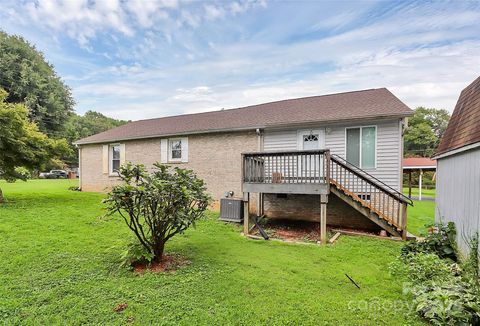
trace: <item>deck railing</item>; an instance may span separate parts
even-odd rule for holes
[[[337,155],[332,155],[331,160],[330,183],[347,194],[382,218],[396,227],[403,230],[406,226],[406,205],[412,205],[411,199],[359,168]]]
[[[277,184],[329,184],[330,162],[330,154],[329,150],[306,150],[304,151],[276,152],[248,153],[243,153],[243,182],[248,183]]]

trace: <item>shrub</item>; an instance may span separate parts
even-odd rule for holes
[[[440,223],[434,225],[433,232],[427,235],[423,241],[416,241],[410,242],[402,248],[402,255],[407,255],[410,253],[433,253],[437,255],[441,258],[448,258],[455,262],[458,261],[456,239],[456,229],[453,222],[449,222],[447,225]]]
[[[447,260],[443,260],[435,254],[420,254],[411,253],[391,263],[389,267],[391,274],[416,284],[429,281],[435,282],[439,282],[450,279],[453,276],[460,275],[460,270],[457,264]]]
[[[455,235],[455,226],[451,223],[447,225],[438,225],[437,231],[426,237],[425,242],[409,243],[403,248],[400,258],[389,266],[390,272],[399,278],[405,280],[404,287],[404,292],[413,296],[414,307],[419,315],[431,322],[438,325],[480,325],[480,290],[478,276],[478,235],[470,240],[471,252],[469,259],[460,266],[457,262]]]
[[[468,283],[462,282],[459,277],[453,277],[448,280],[440,283],[430,282],[425,285],[421,285],[413,286],[410,290],[413,295],[417,313],[431,322],[438,325],[480,325],[480,293]]]
[[[121,257],[121,262],[120,266],[125,267],[130,267],[133,263],[148,264],[152,263],[154,257],[152,253],[147,250],[144,246],[137,242],[134,242],[129,244],[124,252]]]
[[[190,170],[175,168],[156,163],[152,172],[148,173],[143,165],[135,165],[128,163],[120,168],[119,174],[122,184],[113,187],[104,201],[107,205],[108,216],[118,212],[148,254],[152,256],[152,261],[158,261],[162,259],[166,242],[174,236],[185,231],[199,219],[203,217],[210,201],[204,181],[200,179]]]
[[[477,286],[480,286],[480,261],[479,238],[479,233],[477,232],[468,240],[469,248],[469,254],[468,258],[465,263],[465,269],[468,277],[472,278],[475,282]]]
[[[23,167],[16,167],[15,170],[15,174],[16,172],[19,177],[19,178],[23,180],[30,179],[31,179],[32,176],[30,171],[27,168]]]

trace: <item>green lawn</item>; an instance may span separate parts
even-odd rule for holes
[[[405,309],[407,302],[402,294],[401,285],[388,275],[387,266],[399,253],[401,242],[360,237],[341,236],[336,244],[325,247],[250,240],[240,236],[240,227],[218,222],[216,213],[212,213],[194,229],[167,244],[167,251],[182,254],[192,261],[190,265],[174,273],[135,275],[130,271],[118,268],[119,258],[131,236],[122,220],[101,218],[103,211],[100,194],[68,191],[67,187],[76,183],[66,180],[34,180],[26,183],[0,184],[9,203],[0,210],[0,320],[6,324],[124,324],[131,322],[141,325],[150,324],[244,324],[312,324],[351,324],[360,325],[381,324],[396,325],[421,323]],[[128,308],[121,313],[113,312],[114,307],[127,302]],[[359,291],[345,276],[346,272],[362,287]]]
[[[436,195],[436,189],[422,189],[422,196],[431,197],[435,197]],[[419,194],[419,189],[417,188],[412,188],[412,196],[418,196]],[[408,195],[408,187],[404,187],[403,189],[403,193],[406,195]]]
[[[414,201],[414,207],[408,207],[408,211],[407,224],[408,231],[415,235],[423,235],[426,233],[426,229],[425,225],[429,225],[434,223],[435,209],[435,202],[431,201]]]

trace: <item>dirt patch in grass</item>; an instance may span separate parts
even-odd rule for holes
[[[142,274],[146,272],[147,270],[155,273],[168,272],[174,272],[181,268],[185,267],[191,263],[188,259],[180,255],[171,253],[172,254],[165,254],[160,262],[154,262],[150,264],[138,263],[133,263],[132,266],[135,273]]]
[[[113,309],[114,311],[115,312],[119,313],[125,310],[128,306],[128,304],[126,303],[121,303],[123,304],[119,304]]]

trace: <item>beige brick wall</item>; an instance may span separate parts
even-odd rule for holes
[[[188,137],[188,163],[175,163],[170,165],[194,170],[200,178],[204,179],[211,195],[218,201],[226,191],[234,191],[236,197],[241,197],[241,152],[258,151],[258,138],[254,131],[248,132],[222,133],[199,135],[192,135]],[[274,218],[282,218],[319,221],[319,196],[311,195],[289,195],[285,198],[278,198],[273,194],[265,194],[265,211],[268,216]],[[81,174],[81,186],[83,191],[104,192],[118,181],[117,177],[102,173],[102,144],[81,146],[81,158],[80,162]],[[373,223],[331,193],[327,210],[327,224],[335,226],[348,226],[353,228],[372,229],[378,228]],[[148,167],[161,160],[160,144],[162,140],[154,139],[125,141],[125,159],[134,163],[141,163]],[[255,205],[255,195],[251,194],[250,209],[253,213]],[[218,209],[218,202],[214,202],[213,208]]]
[[[231,190],[235,192],[235,196],[241,197],[241,152],[258,151],[258,140],[255,131],[245,132],[220,133],[188,136],[188,163],[175,163],[171,165],[194,170],[200,178],[204,179],[211,194],[217,201],[225,192]],[[96,145],[85,145],[81,147],[81,185],[83,191],[104,191],[116,183],[119,178],[102,173],[102,144]],[[141,163],[150,168],[154,162],[160,162],[160,139],[125,141],[125,160],[137,163]]]

